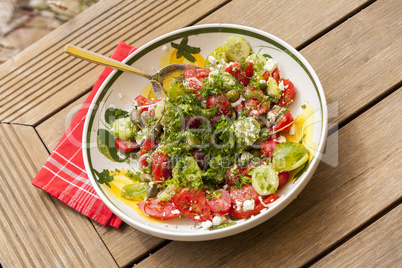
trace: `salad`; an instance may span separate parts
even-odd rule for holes
[[[106,111],[105,118],[109,129],[98,129],[98,147],[100,152],[113,161],[133,163],[138,165],[131,170],[125,170],[124,173],[132,182],[121,187],[121,197],[128,200],[136,200],[139,208],[148,216],[162,220],[184,217],[200,223],[203,229],[219,228],[234,224],[236,219],[247,219],[260,213],[279,198],[277,191],[289,181],[289,171],[308,167],[309,152],[303,144],[303,139],[298,142],[288,142],[283,134],[295,135],[294,117],[288,108],[296,91],[293,83],[289,79],[282,77],[278,64],[270,55],[253,52],[247,40],[239,36],[231,36],[222,46],[217,48],[206,58],[204,68],[192,68],[175,77],[166,91],[166,97],[159,99],[145,97],[141,95],[135,98],[133,108],[129,111],[111,108]],[[116,174],[122,174],[120,170],[110,171],[96,172],[98,182],[109,186]]]

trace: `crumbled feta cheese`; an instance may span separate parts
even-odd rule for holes
[[[225,222],[226,221],[226,217],[225,216],[217,215],[215,216],[214,217],[212,221],[213,225],[219,225]]]
[[[267,126],[270,127],[271,127],[271,126],[274,122],[276,118],[276,116],[274,112],[272,111],[270,111],[267,115]]]
[[[278,64],[275,60],[270,58],[270,60],[269,58],[263,68],[271,73],[273,72],[278,65]]]
[[[171,212],[173,215],[180,214],[180,211],[177,209],[176,209]]]
[[[212,227],[213,224],[212,223],[209,219],[208,221],[202,222],[201,225],[201,229],[206,230]]]
[[[198,216],[194,216],[194,218],[195,220],[199,220],[200,218],[200,216],[196,215]]]
[[[268,82],[265,80],[260,80],[259,82],[260,84],[264,84]]]
[[[286,138],[283,136],[279,136],[279,138],[278,136],[276,140],[280,143],[286,142]]]
[[[209,57],[208,55],[208,60],[211,64],[216,65],[218,61],[217,60],[216,58],[210,55]]]
[[[292,125],[289,131],[289,135],[295,135],[295,125]]]
[[[283,80],[281,80],[278,86],[281,92],[283,92],[285,90],[285,86],[284,85]]]
[[[243,205],[243,203],[239,200],[235,200],[236,208],[237,211],[242,211]]]
[[[245,211],[249,211],[254,210],[255,206],[255,202],[252,198],[252,200],[248,200],[244,201],[243,206],[243,210]]]

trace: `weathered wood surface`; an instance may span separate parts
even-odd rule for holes
[[[394,114],[400,114],[401,88],[392,93],[401,83],[401,8],[396,1],[321,1],[317,0],[297,1],[265,1],[263,8],[260,1],[126,1],[103,0],[0,67],[0,121],[36,126],[37,134],[32,127],[0,124],[0,177],[7,187],[0,188],[0,208],[6,217],[0,218],[0,253],[0,263],[6,266],[54,266],[59,263],[63,266],[126,266],[145,258],[140,264],[144,266],[176,266],[180,265],[217,266],[264,266],[268,265],[295,266],[314,263],[318,266],[341,266],[353,263],[364,266],[377,255],[366,257],[361,255],[383,245],[382,241],[373,241],[376,234],[385,232],[388,236],[392,233],[383,228],[395,224],[397,207],[383,217],[381,212],[402,198],[400,176],[401,142],[398,117]],[[109,56],[119,40],[135,46],[139,46],[159,35],[184,26],[215,22],[235,23],[255,27],[273,34],[298,47],[316,71],[322,82],[329,104],[337,104],[339,114],[330,121],[346,126],[329,138],[329,142],[339,143],[339,164],[335,167],[322,163],[306,188],[292,204],[271,220],[245,233],[211,242],[187,243],[166,241],[142,233],[126,225],[119,230],[102,227],[31,186],[30,181],[49,155],[37,135],[38,134],[49,151],[53,150],[73,116],[85,99],[88,91],[103,68],[61,54],[62,48],[66,43],[73,43]],[[398,243],[398,237],[392,237],[390,244],[376,254],[391,252]],[[9,208],[16,208],[25,203],[14,197],[20,196],[27,202],[21,214],[13,214]],[[388,266],[398,266],[398,255],[389,253]],[[8,190],[15,177],[15,183],[23,188],[22,195],[16,189]],[[62,247],[55,243],[60,236],[67,239],[67,245]],[[39,197],[44,212],[35,210],[34,204]],[[48,224],[33,221],[38,213]],[[355,251],[362,239],[367,242],[367,246]],[[44,234],[29,233],[28,230],[41,230]],[[365,228],[378,214],[381,218]],[[29,224],[14,225],[19,220]],[[33,247],[38,243],[44,250]],[[12,154],[3,154],[3,147],[8,152]],[[385,174],[394,174],[391,179]],[[18,133],[13,139],[11,133]],[[160,247],[158,251],[146,257]]]
[[[354,267],[358,265],[360,267],[402,267],[402,253],[401,249],[402,241],[402,205],[399,205],[380,219],[352,238],[344,244],[316,263],[313,267]]]
[[[33,127],[4,124],[0,124],[0,146],[1,150],[0,159],[0,263],[6,267],[116,267],[117,265],[109,251],[104,245],[98,234],[89,220],[73,210],[31,185],[31,181],[49,155]]]
[[[66,44],[71,43],[105,55],[110,55],[118,42],[123,41],[138,47],[158,36],[173,30],[184,27],[189,25],[223,3],[223,1],[210,0],[202,1],[190,0],[166,1],[162,0],[146,1],[126,1],[104,0],[95,5],[45,37],[39,42],[34,44],[0,67],[0,121],[24,124],[35,125],[51,115],[67,103],[73,100],[93,85],[102,68],[67,55],[63,53],[63,48]]]
[[[200,267],[245,267],[251,263],[256,267],[297,267],[307,264],[322,252],[330,248],[343,238],[359,228],[364,223],[402,197],[402,170],[397,168],[400,164],[402,139],[394,137],[399,130],[399,119],[394,115],[402,112],[400,101],[402,97],[402,90],[398,90],[344,127],[339,132],[339,165],[335,167],[323,164],[297,199],[272,219],[249,231],[230,237],[214,241],[189,243],[181,242],[172,242],[156,252],[139,264],[140,267],[151,267],[162,263],[167,267],[173,266],[186,267],[196,264]],[[330,137],[328,142],[338,142]],[[381,128],[381,135],[377,132]],[[337,265],[332,267],[342,267]]]

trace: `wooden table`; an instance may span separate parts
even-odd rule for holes
[[[401,92],[402,56],[402,4],[396,0],[339,0],[269,1],[217,0],[139,1],[103,0],[87,10],[0,66],[0,264],[5,267],[59,267],[109,267],[138,265],[142,267],[215,267],[222,266],[245,267],[293,267],[304,266],[327,267],[402,267],[402,171]],[[63,45],[72,43],[109,56],[119,40],[138,47],[157,36],[182,27],[213,22],[234,23],[258,28],[278,36],[298,49],[312,65],[322,82],[330,110],[330,125],[327,160],[322,162],[310,182],[294,202],[272,219],[251,230],[231,237],[207,242],[183,242],[167,241],[144,234],[124,224],[120,229],[105,228],[76,212],[30,184],[61,137],[77,109],[86,97],[102,68],[63,54]]]

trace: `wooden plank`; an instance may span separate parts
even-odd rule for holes
[[[55,114],[47,120],[37,126],[36,130],[49,151],[53,151],[57,145],[63,135],[70,124],[75,115],[85,101],[89,94],[89,93],[85,94],[85,95]]]
[[[31,125],[36,124],[56,111],[61,106],[75,98],[94,83],[101,69],[92,64],[83,61],[63,54],[63,47],[69,42],[106,55],[110,55],[117,43],[123,41],[138,47],[158,36],[178,28],[186,26],[221,4],[224,1],[198,1],[194,0],[166,1],[161,0],[149,1],[118,1],[111,0],[100,2],[42,39],[0,67],[0,122],[13,122]]]
[[[313,67],[321,80],[327,99],[328,104],[337,102],[339,109],[339,116],[335,122],[339,122],[360,109],[392,86],[401,81],[402,66],[400,63],[402,59],[402,43],[400,42],[401,32],[400,22],[402,18],[401,5],[396,1],[376,1],[376,2],[300,51]],[[260,1],[249,1],[235,0],[199,22],[200,24],[218,21],[251,26],[271,33],[279,37],[296,47],[306,42],[351,12],[368,1],[319,1],[315,0],[299,1],[267,1],[262,8]]]
[[[399,132],[399,119],[394,115],[402,112],[400,101],[402,97],[402,90],[400,89],[339,130],[339,165],[335,167],[323,165],[297,199],[275,217],[255,228],[240,234],[220,240],[192,243],[172,242],[141,262],[139,266],[151,267],[163,263],[166,267],[173,266],[186,267],[197,263],[207,267],[230,266],[242,267],[252,263],[257,267],[271,266],[290,267],[300,267],[325,250],[331,248],[344,237],[351,233],[402,196],[402,171],[399,167],[401,156],[402,138],[395,135]],[[330,136],[328,143],[335,142]]]
[[[297,47],[303,44],[334,24],[370,1],[365,0],[351,1],[344,0],[338,1],[319,1],[315,0],[293,1],[282,1],[270,0],[262,2],[258,0],[250,0],[246,1],[240,0],[234,0],[232,1],[197,23],[197,24],[214,23],[218,22],[223,23],[231,23],[253,27],[270,33],[284,40],[292,46]]]
[[[402,205],[400,205],[391,211],[374,223],[357,235],[335,250],[315,264],[313,267],[393,267],[402,267],[402,253],[401,249],[402,241]]]
[[[95,266],[102,267],[117,267],[115,261],[103,243],[90,221],[85,217],[52,198],[47,194],[31,185],[31,181],[49,155],[33,128],[28,126],[20,126],[5,124],[0,124],[0,147],[3,151],[0,155],[0,179],[2,187],[0,187],[0,244],[0,263],[6,267],[91,267]]]

